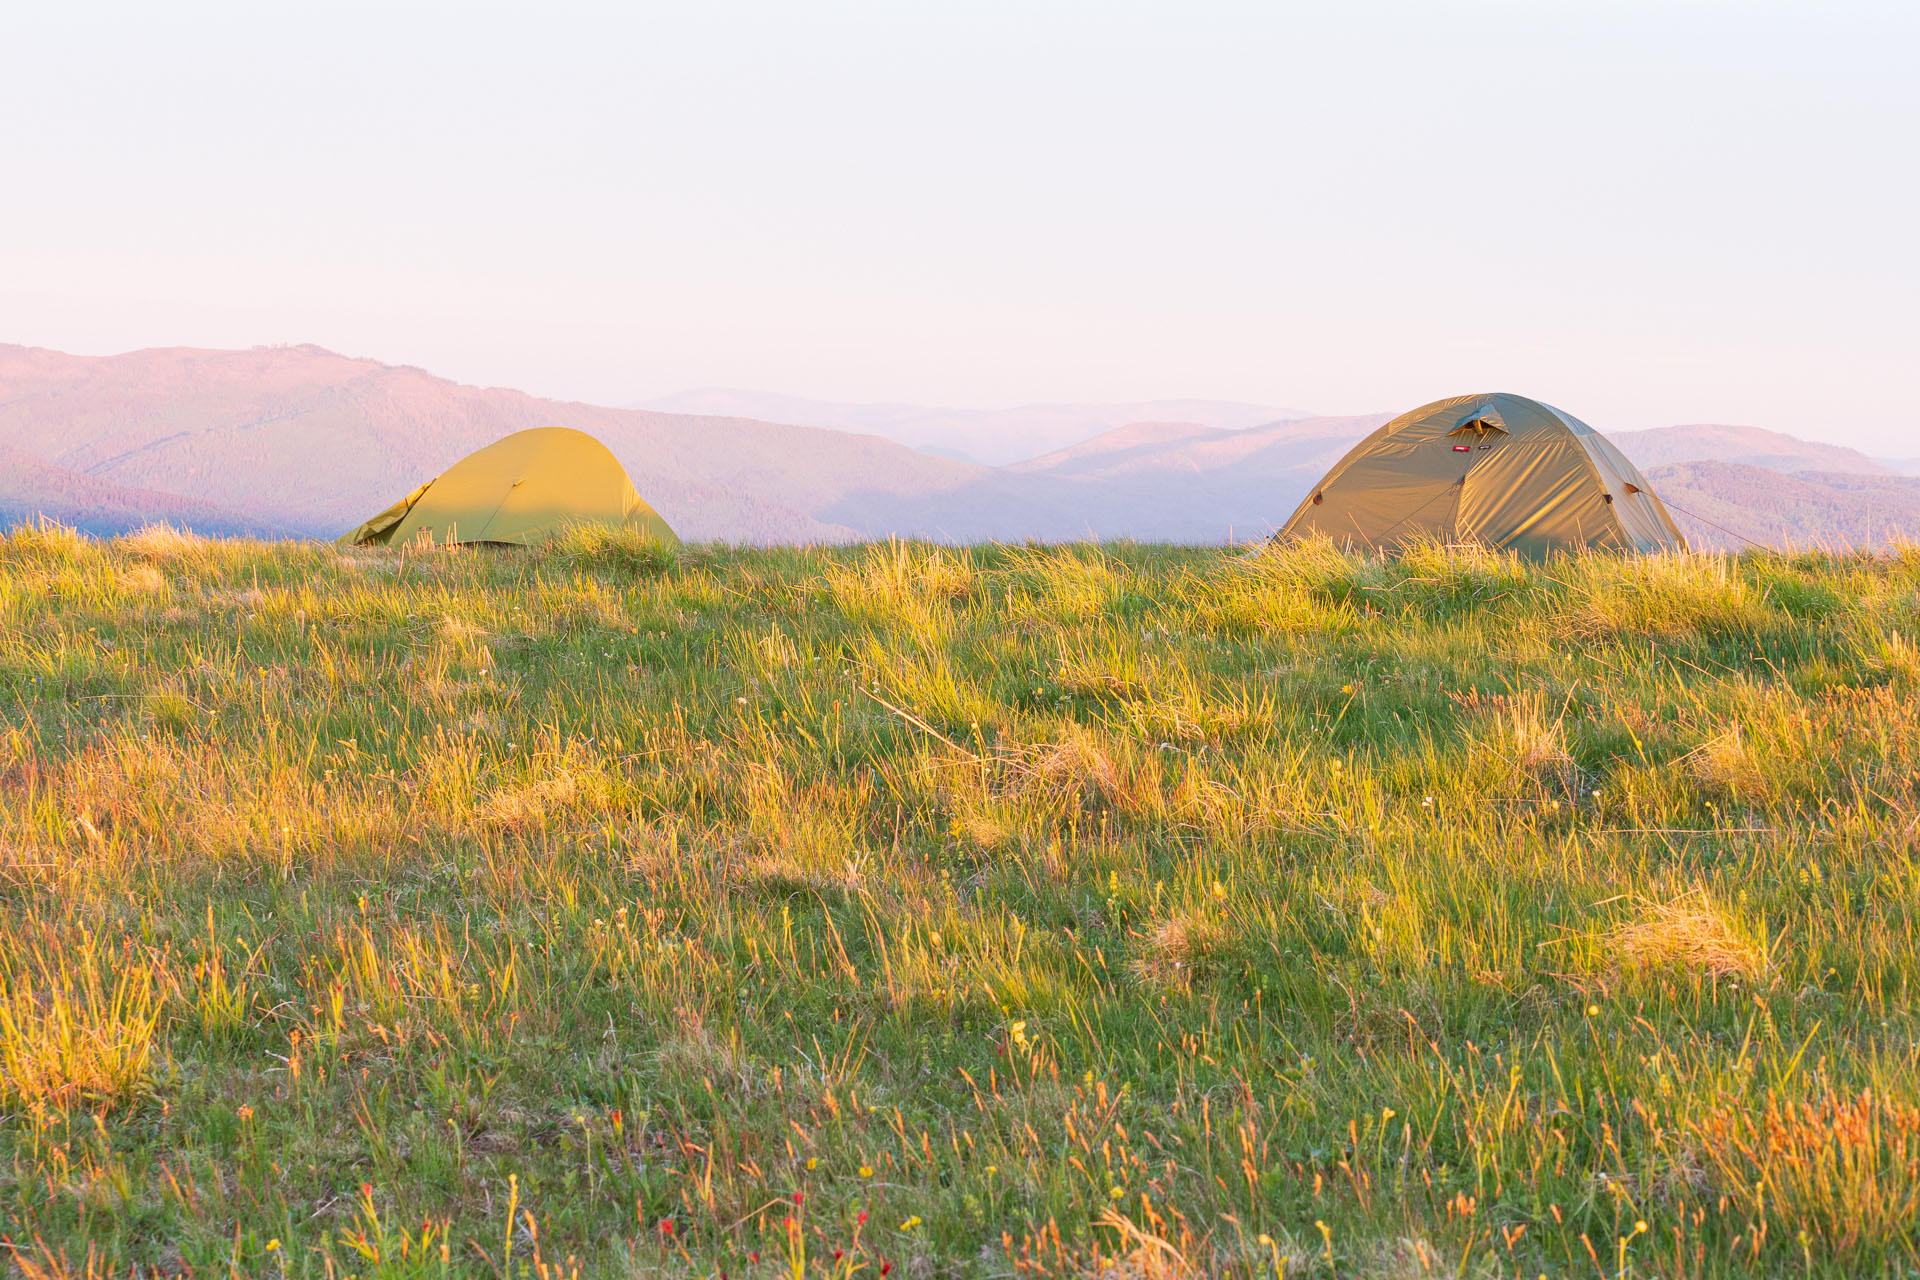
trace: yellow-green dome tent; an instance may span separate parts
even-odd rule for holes
[[[1516,550],[1530,556],[1586,547],[1645,553],[1686,548],[1680,531],[1639,470],[1605,438],[1571,415],[1519,395],[1496,393],[1439,400],[1393,419],[1353,448],[1311,492],[1275,538],[1282,541],[1322,534],[1345,546],[1372,550],[1422,538]]]
[[[516,432],[472,454],[340,538],[341,545],[387,545],[404,543],[425,532],[439,542],[533,544],[573,526],[588,525],[637,532],[670,546],[679,543],[671,528],[638,494],[623,467],[606,446],[588,434],[568,428],[539,428]]]

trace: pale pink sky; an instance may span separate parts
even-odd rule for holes
[[[1607,430],[1705,420],[1751,424],[1920,455],[1920,239],[1917,235],[1920,5],[1610,0],[1482,3],[726,3],[693,4],[13,5],[0,14],[0,340],[86,351],[310,341],[474,381],[610,403],[706,385],[985,407],[1032,401],[1201,396],[1341,411],[1398,410],[1450,393],[1499,387],[1542,397]]]

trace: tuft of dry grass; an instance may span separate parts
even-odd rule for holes
[[[1511,695],[1485,697],[1477,693],[1453,699],[1468,712],[1476,748],[1490,763],[1489,776],[1499,776],[1502,786],[1523,791],[1547,789],[1570,795],[1578,786],[1579,770],[1568,744],[1566,704],[1551,708],[1543,690],[1534,689]]]
[[[1017,1277],[1047,1278],[1071,1277],[1077,1280],[1192,1280],[1216,1274],[1244,1274],[1239,1267],[1220,1272],[1209,1241],[1195,1235],[1185,1217],[1175,1212],[1170,1222],[1144,1195],[1138,1206],[1139,1219],[1109,1206],[1095,1221],[1099,1232],[1089,1248],[1064,1240],[1056,1222],[1045,1222],[1016,1241],[1012,1233],[1004,1233],[1001,1240]]]
[[[1226,942],[1226,931],[1217,918],[1204,907],[1190,907],[1172,913],[1150,924],[1130,967],[1134,976],[1147,986],[1185,988],[1207,973],[1217,959]]]
[[[1890,674],[1911,683],[1920,683],[1920,645],[1910,636],[1896,632],[1889,633],[1879,641],[1875,655],[1878,667]]]
[[[1012,784],[1011,792],[1094,808],[1125,808],[1135,802],[1132,787],[1112,753],[1091,730],[1069,724],[1067,733],[1056,742],[1001,748],[996,754]]]
[[[988,853],[999,851],[1011,842],[1015,833],[1014,823],[985,796],[966,796],[955,806],[951,819],[953,832],[970,847]]]
[[[170,563],[202,557],[211,545],[208,540],[197,535],[165,524],[149,524],[134,532],[116,539],[116,545],[122,550],[138,559],[151,562]]]
[[[1606,557],[1582,557],[1569,562],[1575,571],[1572,587],[1578,604],[1563,614],[1564,637],[1580,643],[1638,635],[1675,639],[1698,635],[1712,636],[1753,629],[1766,621],[1767,609],[1762,595],[1739,574],[1734,557],[1706,554],[1662,554],[1606,563]]]
[[[1685,767],[1694,780],[1713,794],[1734,798],[1751,798],[1765,793],[1767,782],[1758,754],[1751,747],[1747,732],[1741,724],[1735,723],[1703,743],[1685,758]]]
[[[167,588],[167,578],[152,564],[138,564],[128,568],[119,575],[118,583],[124,593],[134,596],[159,594]]]
[[[57,1250],[36,1235],[30,1250],[20,1242],[9,1239],[0,1239],[0,1247],[7,1250],[22,1280],[111,1280],[139,1272],[137,1268],[129,1268],[101,1250],[97,1242],[88,1240],[84,1259],[71,1261],[64,1249]]]
[[[1770,970],[1767,949],[1737,929],[1701,888],[1664,902],[1641,898],[1636,917],[1615,928],[1608,937],[1615,951],[1629,962],[1647,968],[1673,968],[1706,974],[1719,979],[1738,977],[1758,981]]]
[[[838,607],[856,615],[884,619],[891,617],[909,621],[926,616],[933,606],[949,607],[967,599],[975,589],[976,575],[961,553],[895,539],[863,549],[851,565],[832,565],[823,577],[823,587]]]
[[[550,819],[571,810],[589,805],[596,797],[597,789],[586,787],[573,773],[560,773],[553,776],[493,789],[476,805],[476,815],[486,824],[514,830],[543,827]]]
[[[753,1060],[735,1034],[720,1033],[694,1020],[677,1027],[663,1040],[655,1055],[660,1070],[667,1075],[690,1081],[707,1081],[750,1092],[753,1082]]]

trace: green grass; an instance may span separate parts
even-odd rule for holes
[[[1913,985],[1920,972],[1920,556],[1518,560],[1431,547],[1387,563],[1312,547],[1270,553],[1135,546],[679,550],[579,538],[538,553],[202,542],[159,531],[101,544],[44,528],[0,538],[0,1227],[25,1275],[879,1275],[1596,1276],[1911,1275],[1920,1270],[1920,1076]]]

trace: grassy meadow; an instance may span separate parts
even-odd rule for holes
[[[678,551],[583,535],[537,552],[207,542],[157,529],[103,544],[45,527],[0,537],[0,1266],[28,1276],[478,1276],[1563,1277],[1920,1275],[1920,645],[1920,555],[1516,559],[1434,546],[1388,562],[1335,553],[1109,545]]]

